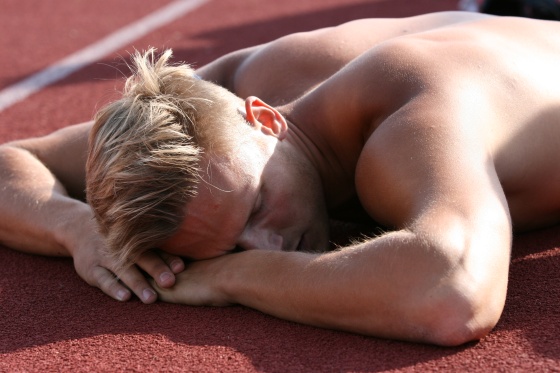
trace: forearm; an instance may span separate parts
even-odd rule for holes
[[[69,229],[85,219],[91,219],[91,212],[86,204],[69,196],[64,187],[55,177],[40,161],[27,151],[13,146],[3,145],[0,149],[0,212],[0,242],[12,248],[31,253],[46,255],[71,255],[70,234],[77,229]]]
[[[411,320],[412,309],[407,309],[407,305],[415,302],[410,297],[418,297],[410,286],[412,281],[399,275],[408,264],[399,260],[399,252],[405,247],[395,248],[389,253],[386,246],[395,234],[367,244],[346,248],[336,252],[320,255],[301,253],[272,253],[261,251],[244,252],[238,257],[239,263],[230,265],[235,271],[226,291],[231,294],[233,301],[285,319],[322,327],[333,328],[384,337],[414,339],[403,327],[402,320]],[[419,288],[421,284],[415,283],[414,287]]]
[[[443,344],[453,344],[479,337],[488,331],[488,327],[479,326],[480,311],[472,301],[472,293],[484,288],[466,282],[460,256],[450,255],[409,232],[401,231],[332,253],[320,255],[311,254],[255,251],[245,252],[231,258],[227,280],[222,282],[233,303],[239,303],[285,319],[317,326],[338,329],[387,338]],[[464,326],[474,332],[455,342],[453,338],[465,330],[449,330]],[[503,299],[497,299],[498,308],[503,307]],[[488,279],[471,279],[475,282],[482,282]],[[453,337],[441,336],[449,332]]]

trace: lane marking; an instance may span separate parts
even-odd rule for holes
[[[135,22],[124,27],[96,42],[74,53],[31,76],[0,91],[0,112],[13,105],[23,100],[47,86],[66,77],[76,71],[99,60],[156,29],[170,23],[209,1],[210,0],[177,0]]]

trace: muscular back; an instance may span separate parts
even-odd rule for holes
[[[242,98],[252,95],[258,96],[270,104],[277,106],[293,101],[333,75],[354,59],[381,42],[397,37],[434,29],[452,24],[486,18],[487,16],[479,14],[458,12],[443,12],[401,19],[366,19],[349,22],[336,27],[325,28],[309,32],[291,34],[264,45],[249,48],[231,53],[200,69],[199,73],[206,79],[213,81],[229,89]]]

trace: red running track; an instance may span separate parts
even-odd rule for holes
[[[201,308],[159,303],[147,306],[136,300],[119,304],[81,281],[75,273],[70,259],[31,256],[0,247],[0,372],[89,371],[273,371],[277,372],[384,371],[560,371],[560,227],[515,237],[508,296],[503,316],[494,331],[482,341],[457,348],[445,348],[383,340],[305,326],[277,319],[243,307]],[[231,50],[268,41],[289,33],[333,25],[362,17],[400,17],[435,11],[456,9],[456,1],[446,0],[282,0],[212,0],[177,20],[156,30],[16,104],[0,112],[0,141],[44,134],[61,127],[90,119],[96,109],[112,98],[122,85],[122,74],[126,71],[121,58],[134,49],[152,47],[175,49],[176,59],[201,65]],[[134,0],[63,1],[59,0],[0,0],[0,91],[132,22],[170,3],[165,0],[138,1]]]

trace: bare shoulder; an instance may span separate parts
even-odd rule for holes
[[[406,18],[378,19],[361,19],[334,26],[307,32],[302,32],[288,35],[267,44],[251,50],[237,67],[232,82],[233,91],[240,96],[256,95],[275,105],[281,105],[300,97],[313,89],[339,71],[349,63],[380,43],[406,35],[411,35],[453,24],[486,18],[484,15],[460,12],[444,12]]]
[[[331,34],[330,29],[323,29],[318,31],[291,34],[274,41],[259,49],[245,59],[234,74],[233,91],[241,97],[252,95],[258,96],[270,104],[275,105],[281,105],[294,100],[327,78],[342,67],[349,60],[356,56],[348,56],[349,50],[338,51],[332,47],[332,40],[325,38],[324,34]]]
[[[474,216],[484,204],[504,209],[505,201],[495,169],[492,164],[483,128],[487,123],[484,119],[479,121],[478,112],[471,115],[457,115],[469,111],[470,107],[460,103],[459,97],[449,98],[443,92],[437,95],[422,94],[413,98],[385,119],[365,138],[355,167],[355,183],[358,196],[364,208],[375,220],[388,226],[407,227],[427,210],[447,210],[458,216]]]

